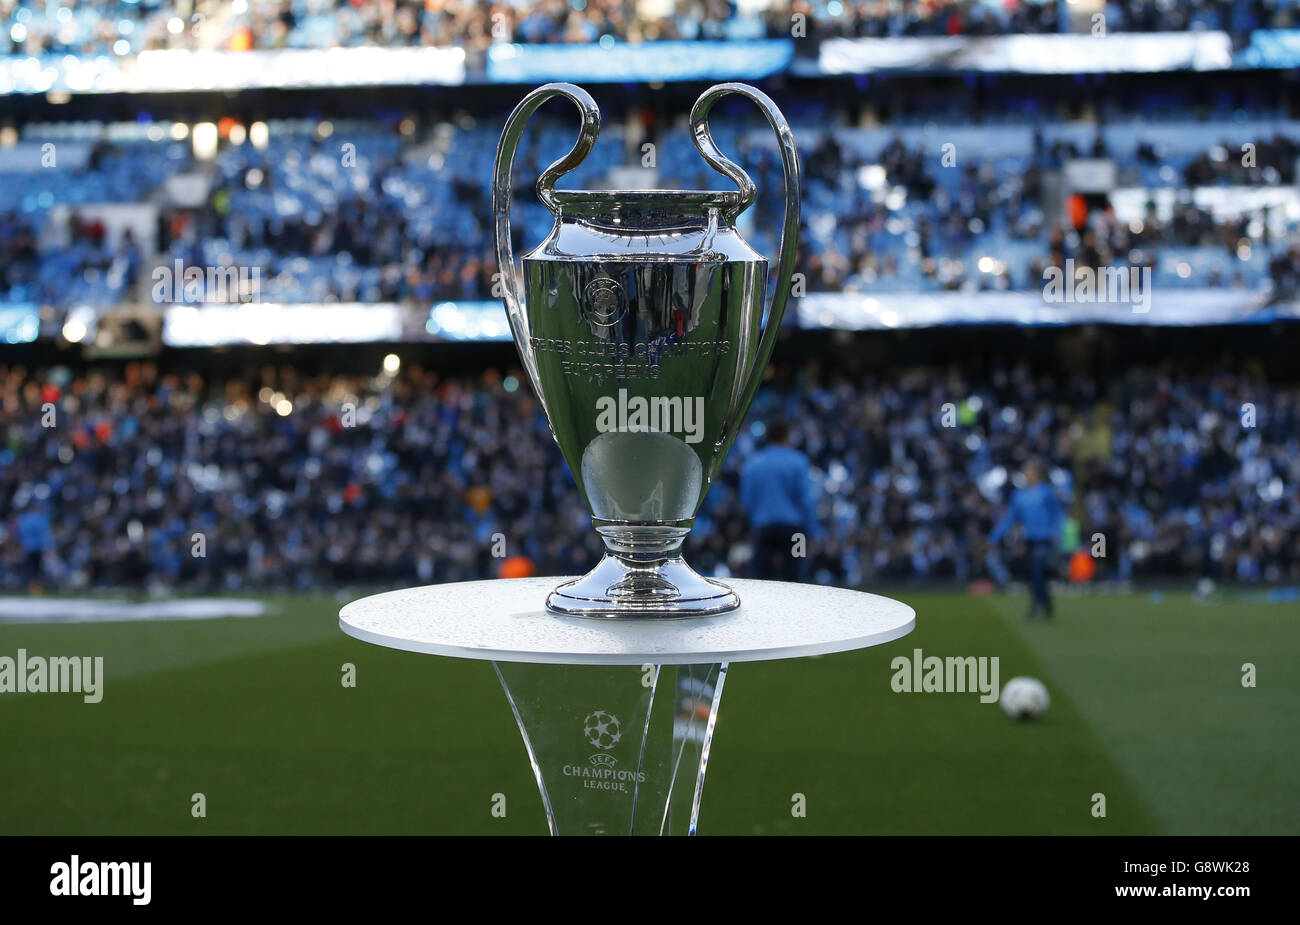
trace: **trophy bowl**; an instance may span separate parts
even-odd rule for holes
[[[526,373],[605,546],[605,555],[591,572],[554,590],[545,604],[554,613],[600,617],[682,617],[721,614],[739,607],[739,597],[726,585],[699,575],[683,560],[681,547],[759,386],[789,296],[799,220],[799,168],[793,135],[771,99],[744,84],[719,84],[701,95],[690,114],[694,145],[709,164],[736,183],[737,191],[556,191],[555,180],[578,165],[594,145],[600,122],[599,110],[585,90],[558,82],[531,92],[509,116],[497,151],[493,198],[500,280],[512,334]],[[782,154],[786,196],[776,288],[770,309],[763,312],[769,261],[749,247],[734,227],[737,216],[753,203],[757,189],[744,171],[717,151],[707,126],[708,112],[716,100],[733,92],[755,101],[776,133]],[[577,105],[583,120],[574,149],[540,174],[536,193],[556,219],[549,236],[522,258],[522,292],[513,257],[509,221],[512,163],[526,123],[538,106],[558,95]]]

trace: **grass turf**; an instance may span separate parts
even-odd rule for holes
[[[703,833],[1300,833],[1300,789],[1293,770],[1300,758],[1300,606],[1239,601],[1197,606],[1186,595],[1063,598],[1054,625],[1025,624],[1023,597],[904,591],[919,617],[912,635],[877,649],[813,659],[734,665],[727,680],[701,816]],[[124,834],[141,833],[543,833],[540,802],[509,710],[489,664],[394,652],[346,638],[337,628],[334,598],[272,598],[272,614],[262,618],[118,624],[0,625],[0,655],[103,655],[107,680],[102,703],[86,706],[77,695],[0,694],[0,833]],[[999,656],[1001,682],[1022,673],[1043,679],[1054,699],[1042,722],[1014,723],[973,694],[894,694],[890,660],[918,648],[928,656]],[[1241,687],[1241,663],[1257,665],[1258,687]],[[344,662],[356,664],[357,688],[339,684]],[[191,794],[206,795],[207,818],[191,816]],[[1106,818],[1092,816],[1092,794],[1106,794]],[[806,796],[806,818],[791,815],[793,794]],[[507,797],[505,818],[491,814],[495,792]]]

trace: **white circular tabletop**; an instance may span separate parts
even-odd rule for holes
[[[350,602],[340,612],[340,628],[347,634],[367,642],[402,650],[462,658],[516,662],[586,665],[697,664],[767,660],[817,655],[870,647],[901,638],[915,627],[915,612],[903,603],[874,594],[814,585],[739,579],[725,580],[742,598],[738,611],[710,617],[613,619],[554,615],[543,608],[548,593],[570,578],[546,577],[440,584],[387,592]]]

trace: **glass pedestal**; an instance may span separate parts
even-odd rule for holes
[[[828,654],[880,645],[907,635],[915,625],[915,612],[905,604],[873,594],[836,588],[740,579],[728,583],[742,599],[739,609],[721,615],[673,619],[600,619],[547,613],[543,602],[563,578],[529,578],[434,585],[384,593],[349,603],[340,613],[341,630],[372,644],[422,653],[492,662],[519,726],[552,834],[694,834],[699,826],[703,787],[728,664]]]
[[[696,833],[709,754],[728,666],[722,663],[670,666],[566,666],[519,663],[493,663],[517,721],[538,786],[551,834],[692,835]]]

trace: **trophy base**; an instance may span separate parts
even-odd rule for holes
[[[654,561],[631,561],[607,553],[595,568],[583,577],[560,586],[547,597],[546,609],[556,614],[606,618],[680,618],[716,615],[736,610],[740,604],[739,596],[725,585],[699,575],[679,555]]]

